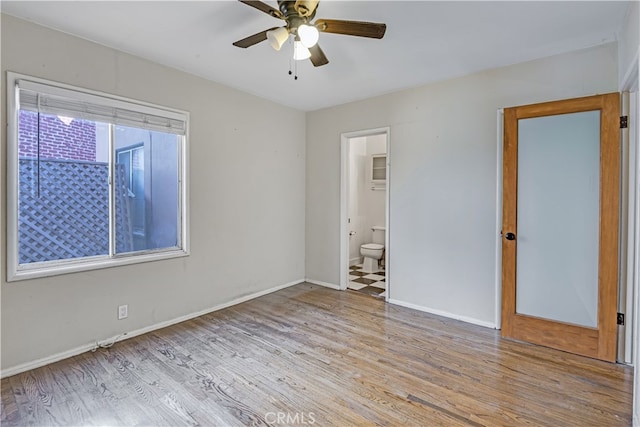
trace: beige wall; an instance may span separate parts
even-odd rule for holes
[[[496,306],[496,244],[497,110],[503,107],[617,91],[617,48],[613,43],[590,49],[492,70],[371,99],[307,113],[307,147],[306,274],[309,279],[339,285],[340,133],[390,126],[390,190],[389,269],[390,298],[394,302],[488,326],[494,326]]]
[[[2,143],[0,217],[2,231],[1,332],[2,343],[1,366],[3,371],[85,346],[121,333],[133,331],[213,307],[247,295],[304,279],[305,139],[305,117],[304,113],[68,35],[2,15],[1,42],[2,92],[6,93],[6,70],[190,111],[190,192],[191,256],[184,258],[10,283],[6,283],[6,227],[4,178],[6,173],[6,103],[2,96]],[[129,304],[129,319],[116,320],[118,304]]]

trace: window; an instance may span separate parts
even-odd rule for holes
[[[188,255],[188,245],[186,161],[188,113],[8,72],[8,87],[15,91],[8,98],[8,203],[8,281]]]

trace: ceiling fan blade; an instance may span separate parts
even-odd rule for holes
[[[386,29],[386,24],[382,23],[375,23],[359,21],[334,20],[330,19],[317,19],[314,24],[317,29],[322,32],[347,35],[380,39],[384,36]]]
[[[237,41],[233,43],[233,45],[242,48],[247,48],[254,45],[267,39],[267,32],[278,28],[280,27],[274,27],[258,33]]]
[[[311,54],[310,60],[315,67],[317,67],[328,64],[329,62],[327,58],[317,43],[316,45],[312,46],[309,50]]]
[[[255,8],[276,18],[283,19],[283,14],[278,10],[260,1],[254,0],[239,0],[240,2]]]

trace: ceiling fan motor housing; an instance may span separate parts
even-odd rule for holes
[[[314,15],[319,2],[319,0],[296,0],[294,6],[294,8],[300,16],[309,17],[307,18],[312,19]]]
[[[279,9],[283,15],[284,19],[287,23],[287,27],[291,33],[296,34],[297,32],[297,28],[301,25],[306,24],[315,17],[317,1],[300,1],[278,0]],[[307,8],[311,6],[313,6],[312,11]],[[312,5],[308,5],[308,3],[315,3]]]

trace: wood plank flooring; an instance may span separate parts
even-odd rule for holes
[[[633,369],[501,338],[496,331],[392,305],[358,292],[333,290],[305,283],[173,326],[115,344],[112,348],[91,352],[1,380],[1,426],[105,425],[112,426],[199,426],[274,425],[358,426],[363,425],[415,426],[498,426],[502,425],[589,426],[631,426]]]

